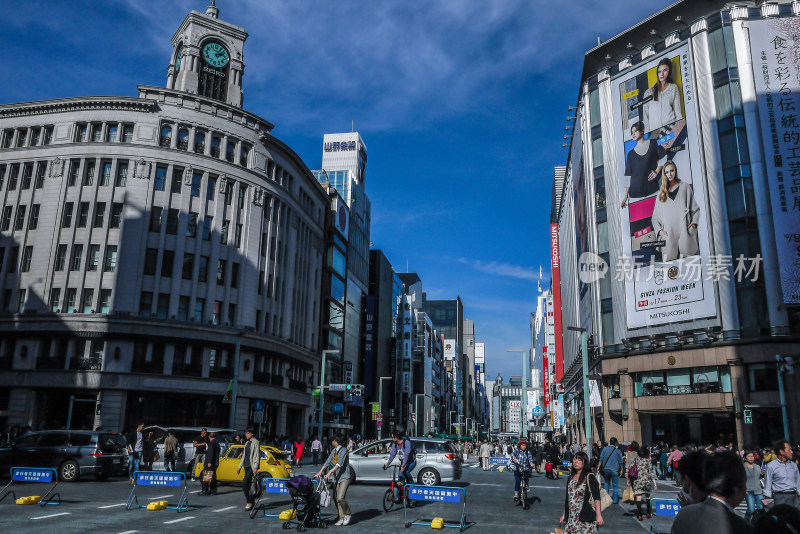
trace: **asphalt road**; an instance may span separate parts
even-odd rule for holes
[[[244,498],[239,486],[220,486],[218,496],[199,496],[200,481],[188,481],[189,510],[179,513],[174,510],[148,511],[144,509],[126,510],[125,503],[131,491],[127,479],[115,478],[100,482],[88,478],[74,483],[61,483],[57,489],[62,495],[62,505],[44,507],[15,505],[8,497],[0,505],[0,532],[16,532],[103,533],[120,534],[203,531],[226,532],[245,529],[250,530],[282,531],[282,522],[276,518],[258,517],[252,520],[244,510]],[[468,533],[528,532],[548,534],[554,532],[563,509],[565,478],[555,481],[536,475],[530,482],[537,499],[527,511],[513,503],[513,477],[507,472],[483,472],[473,461],[465,465],[463,479],[452,485],[466,488]],[[330,526],[328,530],[358,533],[431,531],[430,526],[413,526],[410,531],[404,528],[402,507],[385,514],[382,508],[381,498],[388,484],[354,484],[348,491],[348,500],[354,516],[349,527]],[[652,524],[663,533],[669,532],[672,518],[657,517],[640,523],[630,513],[634,508],[628,505],[613,505],[603,513],[606,525],[601,531],[616,534],[640,534],[649,532]],[[431,520],[434,516],[457,522],[460,517],[460,505],[443,503],[424,503],[409,511],[409,519]],[[136,490],[140,503],[163,499],[173,504],[181,493],[174,488],[143,488]],[[268,494],[265,498],[273,505],[270,511],[277,513],[292,506],[290,499]],[[16,489],[16,496],[41,495],[44,485],[28,485]],[[674,498],[675,488],[662,483],[655,497]],[[323,508],[323,516],[335,517],[335,508]],[[314,468],[304,467],[296,472],[310,476]],[[9,478],[2,478],[0,484],[5,485]]]

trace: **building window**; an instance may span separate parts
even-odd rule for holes
[[[104,272],[114,272],[116,268],[117,256],[117,246],[107,245],[106,247],[104,263]]]
[[[83,183],[84,186],[92,186],[93,184],[95,172],[95,164],[93,160],[87,160]]]
[[[43,188],[44,184],[45,175],[46,167],[46,162],[37,162],[36,175],[34,187],[37,189]]]
[[[123,203],[113,203],[111,209],[110,228],[120,228],[121,224],[123,207]]]
[[[162,255],[161,276],[169,278],[172,277],[173,268],[174,264],[174,251],[169,250],[165,250]]]
[[[101,179],[100,186],[106,186],[110,185],[111,181],[112,166],[111,162],[103,162],[102,174]]]
[[[54,269],[56,272],[63,271],[66,262],[67,250],[67,244],[58,244],[56,252],[56,256]]]
[[[179,299],[178,313],[177,316],[178,320],[187,321],[188,317],[190,302],[190,297],[186,296],[180,296]]]
[[[14,130],[8,129],[3,131],[2,136],[2,148],[10,148],[14,133]]]
[[[77,129],[77,133],[76,137],[78,142],[84,142],[88,141],[88,124],[79,124]]]
[[[71,313],[75,312],[76,308],[77,289],[73,288],[67,288],[65,302],[66,313]]]
[[[203,221],[202,239],[206,241],[210,241],[212,224],[213,222],[213,217],[209,216],[206,216]]]
[[[102,139],[102,133],[103,127],[102,123],[98,124],[92,124],[91,126],[92,142],[100,142]]]
[[[179,210],[171,207],[168,211],[167,218],[166,233],[170,235],[177,235],[178,226],[179,220]]]
[[[93,244],[89,246],[89,250],[87,258],[87,271],[96,271],[98,267],[100,254],[100,245],[95,245]]]
[[[196,213],[190,213],[187,222],[186,237],[190,237],[192,238],[196,237],[197,228],[197,224],[198,214]]]
[[[204,317],[205,299],[199,298],[195,300],[194,312],[193,319],[197,322],[202,322]]]
[[[95,228],[102,228],[104,224],[104,220],[106,207],[106,202],[97,202],[95,210],[95,214],[93,226]]]
[[[151,208],[150,232],[154,232],[159,233],[161,230],[161,225],[163,208],[161,207],[155,206]]]
[[[223,244],[227,244],[228,232],[230,221],[223,221],[222,224],[220,236],[220,243]]]
[[[25,246],[23,250],[22,261],[21,260],[20,272],[29,272],[31,264],[33,253],[33,246]]]
[[[33,230],[37,229],[40,210],[40,204],[33,204],[31,207],[31,213],[29,218],[28,229]]]
[[[201,132],[195,132],[194,152],[196,153],[203,154],[205,150],[205,135]]]
[[[32,128],[31,133],[31,137],[30,146],[38,146],[41,136],[41,128]]]
[[[170,301],[170,293],[159,293],[157,305],[156,316],[158,318],[166,319],[168,316]]]
[[[158,254],[158,249],[154,248],[147,248],[145,254],[144,269],[143,271],[145,275],[155,275],[156,271]]]
[[[225,157],[226,161],[233,163],[234,162],[235,148],[237,141],[235,138],[231,138],[229,137],[226,142],[226,150]]]
[[[67,182],[68,187],[74,186],[77,184],[79,175],[80,161],[78,160],[71,160],[70,165],[70,171],[68,177],[68,184]]]
[[[118,126],[116,125],[109,125],[106,135],[106,141],[109,142],[116,142],[117,140],[118,130]]]
[[[199,197],[201,189],[202,175],[201,173],[193,173],[192,177],[191,192],[191,197]]]
[[[71,227],[72,221],[72,216],[74,205],[72,202],[66,202],[65,205],[62,217],[62,228],[67,228]]]
[[[85,228],[87,225],[90,206],[89,202],[81,202],[79,205],[79,213],[78,228]]]
[[[18,164],[13,164],[9,172],[9,180],[8,191],[16,190],[18,182],[19,166]]]
[[[44,129],[44,134],[43,145],[48,145],[52,143],[53,127],[51,126],[46,126]]]
[[[242,237],[243,225],[241,224],[236,224],[235,231],[235,245],[236,249],[241,248],[242,241]]]
[[[32,179],[33,169],[33,165],[29,163],[23,165],[23,174],[22,179],[21,190],[26,190],[30,189]]]
[[[127,124],[123,126],[123,132],[122,141],[125,143],[131,143],[133,140],[133,125]]]
[[[116,187],[124,187],[126,186],[128,170],[128,162],[119,162],[117,172],[115,183]]]
[[[24,313],[26,299],[27,293],[26,289],[20,289],[18,292],[18,300],[16,308],[16,312],[20,314]]]
[[[172,173],[172,177],[170,191],[173,194],[180,194],[182,186],[182,180],[184,169],[181,167],[173,167]]]
[[[226,260],[219,259],[218,262],[216,281],[217,285],[224,285],[225,281]]]
[[[105,314],[110,313],[110,303],[112,290],[108,289],[100,289],[100,296],[99,303],[100,313]]]
[[[750,391],[756,392],[763,391],[777,391],[779,388],[776,365],[774,364],[752,364],[747,367],[748,373],[749,385]]]
[[[210,151],[211,156],[218,158],[220,155],[220,149],[221,141],[220,137],[216,136],[212,136]]]
[[[49,305],[51,312],[55,313],[59,313],[59,306],[61,290],[60,288],[51,288],[49,300]]]
[[[150,317],[152,312],[152,305],[153,293],[146,291],[141,293],[140,297],[139,316],[144,317]]]
[[[189,138],[189,131],[185,128],[180,128],[178,135],[177,148],[180,150],[188,150]]]
[[[165,184],[167,172],[167,168],[159,165],[156,169],[154,186],[154,190],[159,191],[165,191]]]
[[[165,147],[171,147],[172,128],[168,125],[164,125],[161,129],[160,134],[160,138],[159,142],[160,146]]]
[[[194,254],[189,253],[185,253],[183,257],[182,272],[182,279],[188,280],[192,280],[192,276],[194,261]]]
[[[12,214],[12,206],[7,206],[3,208],[2,222],[0,220],[0,231],[7,231],[10,227],[11,220]]]
[[[239,263],[232,263],[231,270],[231,275],[230,288],[238,288],[239,270]]]
[[[214,301],[214,306],[213,306],[211,322],[214,325],[219,325],[220,323],[223,303],[220,301]]]
[[[77,244],[73,246],[71,260],[70,271],[77,271],[81,270],[83,245],[81,244]]]
[[[209,176],[207,186],[207,200],[214,200],[215,195],[216,183],[216,177],[212,176]]]
[[[207,256],[200,256],[198,271],[198,282],[207,282],[208,273],[209,257]]]
[[[248,163],[250,150],[249,146],[243,143],[242,142],[240,153],[240,159],[239,164],[244,167],[248,167]]]
[[[89,314],[94,312],[92,305],[93,305],[94,295],[94,290],[91,288],[84,288],[83,293],[82,308],[82,313]]]
[[[12,273],[16,272],[19,258],[19,246],[12,246],[9,259],[8,268],[8,273]],[[6,300],[6,305],[10,304],[10,301]]]
[[[14,225],[14,230],[21,230],[24,226],[25,217],[26,213],[26,205],[18,205]]]

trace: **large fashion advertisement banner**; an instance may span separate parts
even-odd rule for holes
[[[630,329],[716,316],[716,302],[712,280],[707,276],[709,249],[709,234],[705,179],[700,163],[696,102],[688,44],[660,56],[656,57],[612,81],[612,102],[618,127],[618,175],[621,203],[608,209],[621,209],[622,254],[615,271],[625,285],[627,324]]]
[[[783,297],[786,304],[800,304],[800,113],[800,17],[776,19],[756,20],[749,22],[751,50],[767,172]]]

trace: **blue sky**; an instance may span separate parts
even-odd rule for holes
[[[666,0],[429,0],[425,1],[217,0],[221,19],[244,27],[250,34],[245,46],[245,108],[277,125],[273,133],[294,149],[312,169],[320,166],[323,134],[350,130],[352,120],[368,146],[367,189],[373,206],[372,242],[384,251],[399,272],[408,268],[419,273],[430,299],[462,297],[466,317],[475,320],[477,339],[486,343],[488,375],[520,373],[519,355],[506,354],[506,349],[530,347],[529,314],[534,310],[540,264],[544,267],[543,285],[548,284],[550,191],[553,167],[565,163],[566,150],[561,147],[568,107],[577,100],[583,56],[600,38],[607,39],[672,3]],[[0,79],[0,103],[86,95],[136,95],[136,84],[164,85],[171,51],[170,38],[189,9],[203,11],[209,0],[164,0],[44,1],[5,2],[0,13],[3,75]]]

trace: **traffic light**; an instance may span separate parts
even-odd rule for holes
[[[96,415],[101,415],[101,404],[102,403],[98,402],[96,404]]]

